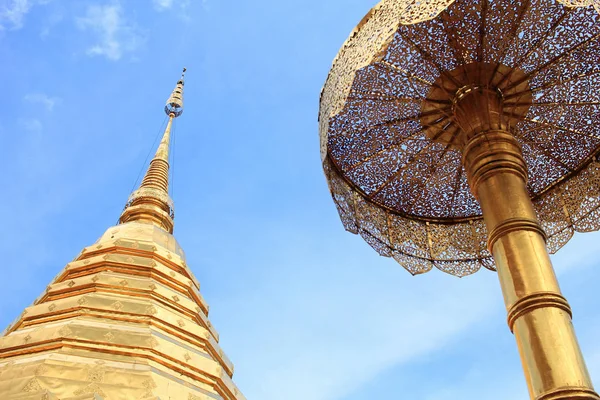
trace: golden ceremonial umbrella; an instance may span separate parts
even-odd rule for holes
[[[345,228],[362,236],[380,255],[392,257],[415,275],[435,268],[462,277],[483,267],[498,271],[508,313],[509,328],[515,333],[532,399],[597,399],[571,324],[571,308],[560,292],[548,254],[562,247],[577,232],[600,230],[600,81],[600,19],[591,1],[515,0],[414,1],[382,0],[358,25],[337,55],[321,95],[320,116],[321,154],[330,189]]]

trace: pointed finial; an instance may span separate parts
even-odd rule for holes
[[[172,233],[174,213],[173,203],[169,195],[169,155],[172,123],[174,119],[183,113],[183,92],[185,68],[180,79],[165,106],[165,111],[169,118],[163,137],[145,175],[139,188],[132,193],[119,220],[120,223],[133,222],[142,222],[156,225]]]
[[[175,88],[168,100],[165,106],[165,113],[170,116],[177,117],[181,115],[183,111],[183,98],[184,76],[187,69],[183,67],[182,75]]]

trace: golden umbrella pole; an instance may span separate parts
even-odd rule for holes
[[[516,338],[531,398],[539,400],[580,399],[600,399],[595,392],[576,338],[571,319],[571,307],[562,295],[547,251],[545,234],[538,220],[526,188],[527,168],[518,142],[508,130],[502,120],[502,99],[495,90],[474,88],[455,103],[454,115],[464,134],[463,162],[471,189],[481,206],[485,223],[489,232],[488,247],[495,260],[508,313],[508,324]]]
[[[394,258],[413,274],[425,273],[434,268],[462,277],[484,268],[497,269],[508,312],[508,323],[517,341],[532,400],[600,399],[594,391],[571,322],[571,309],[561,293],[548,255],[569,241],[574,231],[585,232],[600,229],[600,52],[600,15],[592,8],[570,8],[554,1],[470,0],[432,0],[426,3],[409,0],[382,0],[359,24],[337,55],[321,95],[320,110],[321,153],[331,192],[345,229],[361,235],[380,255]],[[564,0],[569,5],[585,3]]]

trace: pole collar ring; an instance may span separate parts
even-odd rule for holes
[[[600,396],[594,391],[587,387],[568,386],[570,387],[563,387],[546,392],[537,397],[536,400],[600,400]]]
[[[503,236],[511,232],[522,230],[535,232],[541,235],[546,242],[547,240],[547,235],[537,220],[522,218],[510,218],[495,226],[488,235],[488,249],[491,254],[495,242]]]
[[[572,311],[567,299],[560,294],[555,292],[536,292],[523,297],[516,302],[509,308],[507,320],[511,332],[514,332],[514,325],[517,319],[534,310],[540,308],[551,307],[558,308],[564,311],[572,318]]]

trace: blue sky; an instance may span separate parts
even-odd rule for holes
[[[527,393],[514,340],[505,323],[505,313],[496,274],[484,270],[462,280],[436,271],[414,278],[392,260],[380,257],[360,238],[342,230],[320,166],[317,120],[319,93],[335,54],[356,23],[375,4],[375,0],[292,0],[280,1],[164,0],[130,1],[0,0],[0,120],[2,187],[0,199],[2,221],[0,299],[0,326],[4,327],[39,295],[66,263],[115,223],[164,120],[162,108],[184,65],[188,68],[184,115],[175,123],[174,197],[177,213],[175,231],[211,307],[211,320],[219,331],[224,349],[236,365],[235,380],[250,400],[368,400],[379,398],[439,400],[454,399],[527,399]],[[600,281],[599,234],[577,235],[554,259],[564,292],[574,308],[576,328],[593,378],[600,385],[600,309],[596,285]]]

